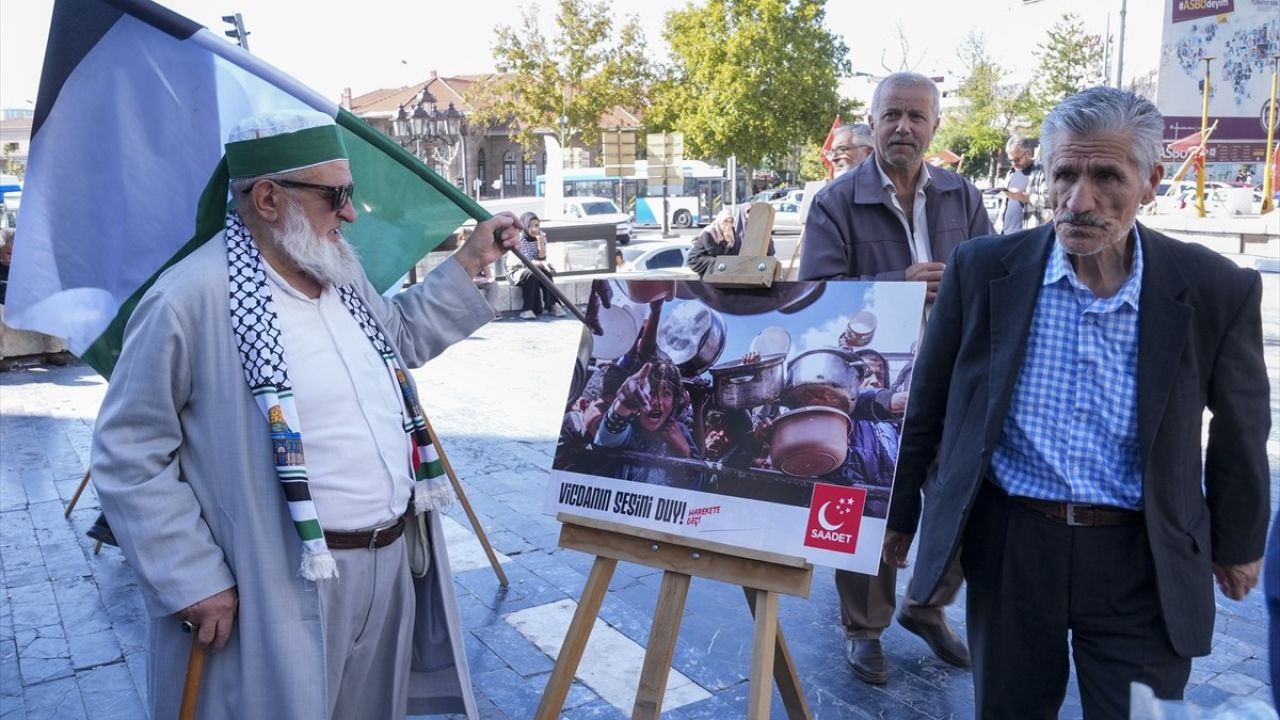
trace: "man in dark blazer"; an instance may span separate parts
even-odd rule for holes
[[[1268,518],[1268,383],[1261,340],[1261,278],[1200,246],[1184,244],[1134,222],[1137,207],[1151,200],[1164,171],[1159,164],[1164,121],[1149,101],[1118,89],[1094,88],[1066,99],[1047,116],[1040,135],[1055,223],[1012,235],[974,239],[954,251],[916,362],[884,548],[885,561],[903,566],[919,520],[920,541],[913,593],[927,598],[959,548],[968,590],[967,610],[979,718],[1054,718],[1065,695],[1070,656],[1074,658],[1085,718],[1128,718],[1128,683],[1142,681],[1163,698],[1181,698],[1194,656],[1209,654],[1215,614],[1213,576],[1226,597],[1242,599],[1258,581]],[[1213,414],[1201,465],[1202,416],[1207,407]]]
[[[898,73],[885,78],[875,89],[868,119],[876,153],[833,181],[816,195],[806,225],[800,272],[801,280],[843,279],[927,282],[927,301],[932,302],[946,267],[944,260],[964,239],[993,232],[978,190],[963,177],[941,168],[929,167],[923,157],[939,125],[940,95],[931,79],[914,73]],[[870,684],[884,684],[889,676],[880,638],[893,618],[896,595],[896,568],[882,563],[875,577],[841,570],[835,576],[846,637],[846,656],[854,676]],[[969,667],[969,655],[962,639],[948,624],[944,610],[958,592],[962,581],[958,563],[932,598],[918,603],[906,600],[898,616],[900,625],[924,639],[939,658],[955,666]]]

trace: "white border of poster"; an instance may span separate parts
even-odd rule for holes
[[[871,574],[877,573],[911,367],[922,324],[925,290],[923,283],[776,283],[771,290],[723,290],[699,282],[669,281],[674,291],[648,303],[652,288],[609,279],[592,285],[600,333],[584,337],[544,502],[546,514],[566,513],[733,546],[800,557],[816,564]],[[806,454],[789,454],[772,424],[823,413],[800,413],[816,401],[831,408],[846,403],[836,417],[848,416],[845,459],[815,475]],[[809,359],[848,358],[860,378],[871,376],[877,359],[882,365],[864,387],[857,381],[839,401],[811,392],[813,375],[800,373],[790,382],[794,361],[810,350]],[[781,384],[763,400],[754,395],[734,396],[735,367],[750,370],[783,353]],[[637,408],[625,424],[612,411],[647,386],[648,418]],[[728,441],[729,416],[750,419],[750,430]],[[665,371],[672,403],[659,400],[661,364]],[[861,482],[872,465],[879,469],[874,481]],[[610,295],[610,308],[601,309],[599,295]],[[887,469],[871,457],[891,458]],[[654,316],[656,332],[644,333]]]

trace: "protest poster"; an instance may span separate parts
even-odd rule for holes
[[[872,574],[877,570],[912,365],[923,320],[924,283],[779,282],[767,289],[734,290],[694,280],[595,280],[588,314],[598,327],[584,331],[543,508],[735,546],[802,557],[816,564]]]

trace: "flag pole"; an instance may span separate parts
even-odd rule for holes
[[[1203,139],[1208,127],[1209,104],[1211,87],[1210,66],[1214,56],[1207,56],[1201,59],[1205,62],[1205,73],[1203,83],[1203,98],[1201,131]],[[1198,165],[1196,188],[1196,208],[1197,216],[1202,218],[1206,216],[1205,199],[1205,176],[1207,169],[1207,158],[1202,154],[1203,159]]]

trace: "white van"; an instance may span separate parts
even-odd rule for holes
[[[573,196],[565,198],[564,217],[570,219],[589,219],[596,222],[613,222],[616,226],[616,242],[621,245],[627,244],[630,240],[632,232],[632,223],[630,215],[623,213],[611,199],[594,196]]]

